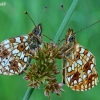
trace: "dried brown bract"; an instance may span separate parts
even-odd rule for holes
[[[55,93],[58,95],[60,95],[62,90],[63,90],[62,88],[62,84],[58,82],[57,83],[56,75],[60,73],[60,70],[58,68],[55,60],[58,58],[62,58],[63,57],[60,51],[60,49],[56,44],[50,43],[44,43],[43,47],[36,50],[36,51],[32,57],[34,60],[35,58],[35,62],[32,63],[28,69],[28,71],[26,71],[26,76],[23,78],[25,79],[29,82],[28,86],[31,86],[33,88],[40,88],[40,84],[43,84],[44,86],[44,92],[46,96],[50,97],[50,92]]]

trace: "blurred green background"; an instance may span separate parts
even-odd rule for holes
[[[0,6],[0,42],[11,37],[14,37],[29,33],[33,28],[33,24],[29,18],[24,14],[24,11],[27,11],[35,22],[36,24],[41,23],[42,23],[43,29],[43,34],[47,35],[48,36],[52,39],[53,39],[65,15],[60,6],[60,4],[64,4],[64,5],[66,12],[69,8],[73,0],[18,0],[0,0],[0,3],[4,2],[7,4],[4,6]],[[77,31],[99,20],[100,20],[100,0],[95,0],[97,1],[91,0],[80,0],[77,6],[74,11],[72,16],[61,37],[61,39],[63,39],[67,30],[69,27],[74,29],[74,31]],[[23,78],[24,74],[19,76],[18,75],[8,76],[0,75],[0,100],[22,100],[23,97],[27,89],[27,83]],[[95,56],[97,65],[96,66],[99,75],[100,71],[100,23],[97,24],[82,31],[77,34],[76,37],[78,42],[93,53]],[[64,91],[65,90],[60,97],[54,94],[51,94],[51,100],[56,100],[54,99],[61,100],[100,100],[100,81],[97,86],[90,90],[85,92],[77,92],[72,90],[66,86],[63,87]],[[36,89],[33,93],[30,99],[31,100],[49,100],[48,98],[44,96],[43,87],[41,85],[41,89]],[[45,5],[49,6],[48,7],[41,19],[40,17],[43,11]],[[58,80],[59,82],[63,79],[61,79],[61,75],[58,76]],[[43,41],[49,41],[47,38],[43,37]],[[62,66],[62,64],[61,63],[58,63],[60,70]]]

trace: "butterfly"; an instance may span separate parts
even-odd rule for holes
[[[96,67],[96,63],[94,55],[88,50],[86,49],[77,42],[75,38],[75,34],[72,29],[69,29],[67,33],[64,45],[65,46],[63,50],[65,56],[63,60],[63,69],[62,73],[63,79],[63,83],[68,85],[68,88],[69,86],[72,90],[79,91],[85,91],[92,88],[96,85],[97,85],[98,79],[98,75],[95,65]]]
[[[13,38],[10,38],[5,40],[0,43],[0,74],[6,75],[10,75],[19,74],[27,67],[31,59],[31,56],[30,55],[34,53],[36,49],[38,49],[41,45],[42,40],[41,42],[42,29],[42,25],[40,24],[39,24],[28,34],[24,35]]]

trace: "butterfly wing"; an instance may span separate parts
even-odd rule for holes
[[[70,60],[72,60],[72,62],[68,60],[66,61],[65,59],[63,63],[64,63],[64,70],[63,74],[65,78],[64,79],[65,83],[67,83],[67,84],[72,90],[81,91],[85,91],[95,86],[96,85],[97,85],[98,80],[98,76],[97,71],[95,66],[96,64],[95,59],[92,53],[83,47],[78,44],[77,45],[76,47],[75,45],[75,49],[77,49],[73,52],[72,56],[74,57]]]
[[[8,75],[19,74],[20,74],[27,65],[27,63],[28,63],[30,59],[29,52],[28,37],[28,35],[23,35],[23,36],[12,38],[5,40],[4,41],[0,43],[0,74]]]
[[[41,40],[42,30],[42,26],[43,25],[39,24],[27,35],[20,36],[18,37],[12,38],[5,40],[4,41],[0,43],[0,74],[7,75],[20,74],[27,66],[30,62],[31,61],[30,56],[31,55],[35,53],[36,49],[39,49],[37,48],[41,47],[41,42],[42,44]]]
[[[98,78],[98,74],[95,66],[96,66],[95,58],[93,54],[82,46],[77,42],[76,41],[72,41],[72,42],[68,44],[71,44],[67,46],[67,50],[66,50],[65,54],[65,58],[63,60],[63,73],[62,71],[63,77],[63,83],[66,83],[72,90],[81,91],[85,91],[95,86],[96,84],[97,86]],[[70,30],[69,33],[68,37],[69,36],[72,36],[70,35],[74,32]],[[68,53],[67,51],[72,47],[73,47]],[[68,42],[71,38],[72,40],[72,37],[67,40]]]

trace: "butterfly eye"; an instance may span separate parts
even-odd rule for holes
[[[39,32],[39,30],[38,29],[34,29],[34,33],[37,35]]]
[[[74,34],[73,36],[72,34],[70,38],[69,37],[69,42],[74,42],[75,38]]]

